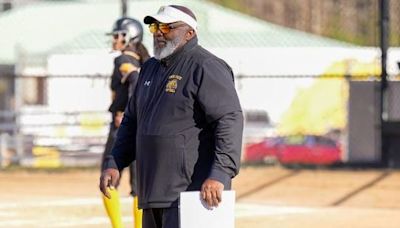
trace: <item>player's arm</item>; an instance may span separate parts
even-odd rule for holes
[[[130,60],[125,56],[120,56],[115,63],[115,67],[119,73],[115,73],[115,75],[120,75],[113,78],[119,78],[119,83],[122,84],[129,83],[129,87],[136,86],[139,70],[139,62],[135,60],[135,61]],[[114,121],[115,127],[119,128],[124,114],[124,110],[127,104],[124,98],[118,97],[114,95],[113,102],[114,100],[116,111],[114,117]],[[120,94],[120,96],[130,96],[133,90],[129,89],[128,94]],[[120,89],[122,88],[117,88]]]
[[[116,128],[119,128],[121,124],[123,118],[124,112],[122,111],[117,111],[115,114],[114,120],[114,124]]]

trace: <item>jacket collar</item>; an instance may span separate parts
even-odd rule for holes
[[[197,46],[198,42],[197,36],[195,36],[185,44],[174,52],[174,53],[160,60],[160,62],[162,65],[167,67],[176,62],[178,58],[182,56],[182,54],[190,50],[196,46]]]

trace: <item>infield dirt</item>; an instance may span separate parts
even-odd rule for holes
[[[317,228],[324,227],[349,227],[353,228],[378,227],[400,227],[400,170],[372,169],[338,169],[334,170],[324,169],[289,169],[278,166],[261,166],[253,167],[249,166],[243,168],[238,176],[234,180],[234,187],[237,197],[236,228],[269,227],[278,227],[282,228],[297,227]],[[21,169],[0,171],[0,227],[110,227],[101,203],[98,187],[99,171],[94,169],[73,169],[46,171],[40,170],[27,170]],[[131,208],[129,193],[128,174],[124,173],[120,188],[120,192],[123,197],[122,210],[126,227],[132,227]]]

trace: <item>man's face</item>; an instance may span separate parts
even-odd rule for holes
[[[162,59],[172,54],[175,50],[184,45],[187,41],[185,38],[187,32],[190,31],[190,27],[182,22],[178,22],[167,24],[159,24],[157,21],[155,26],[154,24],[151,25],[157,28],[150,28],[155,30],[153,34],[154,56],[157,59]]]

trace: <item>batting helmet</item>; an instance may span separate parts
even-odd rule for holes
[[[143,28],[140,22],[132,18],[125,17],[118,19],[114,24],[112,30],[113,31],[107,34],[112,35],[120,33],[124,34],[125,42],[125,44],[128,44],[129,42],[134,43],[138,43],[142,41],[143,37]]]

